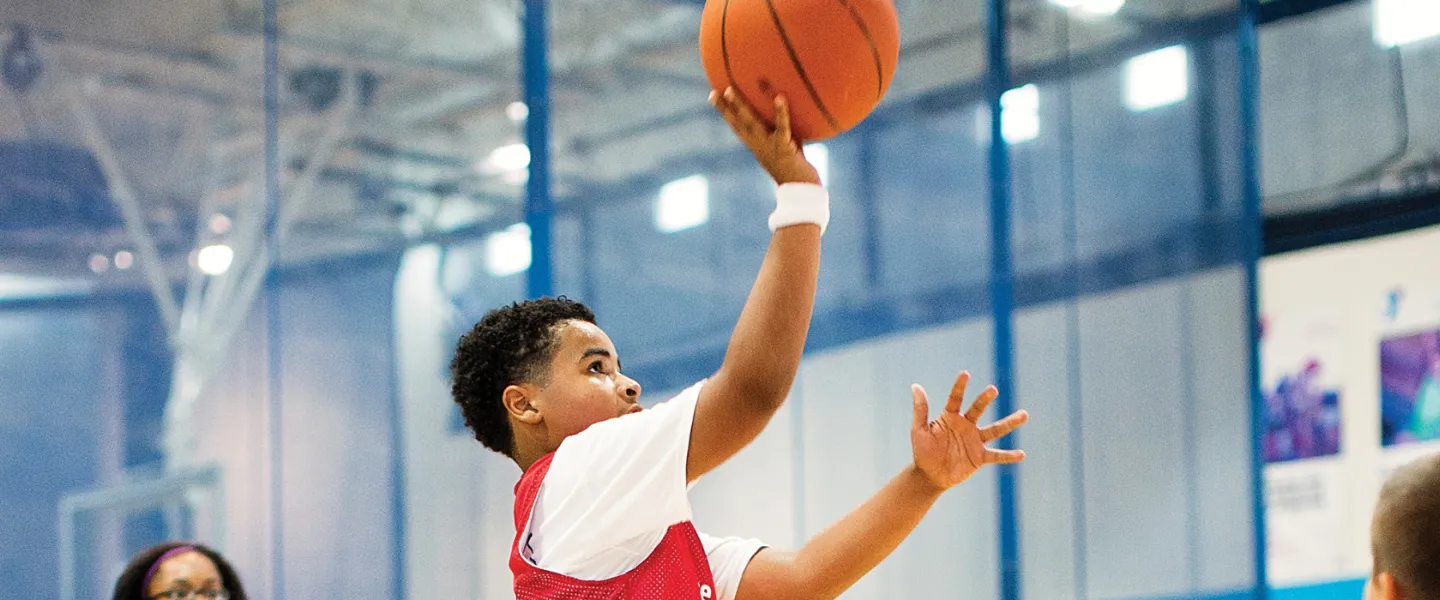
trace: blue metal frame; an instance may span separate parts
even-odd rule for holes
[[[1042,84],[1114,67],[1130,57],[1173,45],[1232,33],[1239,17],[1234,11],[1167,23],[1166,29],[1155,29],[1071,56],[1067,61],[1018,66],[1009,72],[1008,80]],[[727,150],[708,151],[673,159],[642,175],[608,184],[589,183],[586,187],[587,193],[613,198],[629,198],[636,194],[651,194],[662,182],[693,173],[700,163],[711,172],[719,170],[748,170],[753,168],[753,159],[744,147],[735,147]],[[987,80],[949,85],[882,105],[858,127],[842,136],[861,136],[941,107],[960,107],[985,97]],[[625,127],[602,138],[591,138],[587,143],[598,144],[702,119],[714,118],[714,110],[707,105],[699,105]],[[445,239],[476,237],[497,227],[468,230],[461,236],[444,235]],[[573,202],[556,207],[561,212],[577,210]]]
[[[1007,0],[989,0],[987,14],[987,60],[986,95],[990,110],[989,166],[990,189],[991,255],[990,300],[993,319],[996,385],[1003,392],[996,400],[995,414],[1006,415],[1013,411],[1015,390],[1013,343],[1013,269],[1011,253],[1011,178],[1008,146],[1003,136],[1003,113],[1001,100],[1010,83],[1007,49]],[[1000,466],[997,476],[1000,582],[1000,600],[1020,600],[1021,584],[1015,473],[1012,466]],[[995,441],[998,448],[1014,448],[1018,433]]]
[[[1266,536],[1264,464],[1261,443],[1263,435],[1264,407],[1260,381],[1260,323],[1258,285],[1258,264],[1262,254],[1263,231],[1262,196],[1259,169],[1259,144],[1258,127],[1259,105],[1259,78],[1258,31],[1260,12],[1259,0],[1241,0],[1242,13],[1237,34],[1239,70],[1239,91],[1242,131],[1241,149],[1243,178],[1241,227],[1243,236],[1246,318],[1249,346],[1248,385],[1251,403],[1251,469],[1254,566],[1254,599],[1265,600],[1269,595]]]
[[[526,275],[528,298],[535,298],[551,295],[553,286],[552,265],[552,217],[553,209],[550,186],[549,117],[549,75],[547,37],[546,0],[525,0],[522,25],[523,37],[523,97],[529,112],[526,122],[526,142],[531,154],[524,212],[526,222],[530,228],[532,261]]]
[[[1070,453],[1071,501],[1075,525],[1072,529],[1073,577],[1074,599],[1085,600],[1089,597],[1088,570],[1088,537],[1084,522],[1088,513],[1084,484],[1085,473],[1084,396],[1082,385],[1082,354],[1080,337],[1079,300],[1081,293],[1078,211],[1075,187],[1075,135],[1073,93],[1073,78],[1067,78],[1063,84],[1057,85],[1060,105],[1058,125],[1062,154],[1061,159],[1064,233],[1068,269],[1065,294],[1071,299],[1066,309],[1067,369]],[[1072,63],[1069,37],[1070,21],[1067,17],[1059,29],[1061,46],[1066,49],[1062,63],[1068,70]]]
[[[406,477],[403,397],[400,388],[400,375],[397,369],[393,369],[390,378],[390,438],[392,446],[391,519],[391,533],[393,541],[392,558],[393,577],[391,598],[402,600],[407,597],[408,577],[406,566],[407,498],[408,487]],[[386,347],[391,349],[391,363],[399,365],[395,355],[398,337],[395,327],[389,327]],[[398,272],[400,262],[396,260],[394,272]],[[391,309],[392,315],[394,308],[392,303]]]

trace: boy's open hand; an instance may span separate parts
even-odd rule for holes
[[[722,93],[711,92],[709,101],[725,119],[740,139],[752,152],[760,164],[778,184],[793,183],[821,183],[818,171],[809,163],[792,134],[788,106],[783,96],[777,96],[774,101],[776,112],[775,124],[773,128],[763,122],[733,88],[728,88]]]
[[[979,419],[989,405],[999,394],[994,386],[987,387],[964,414],[959,413],[970,377],[968,372],[962,372],[954,383],[944,410],[938,419],[929,422],[928,401],[924,389],[917,384],[912,386],[914,416],[911,434],[915,465],[929,480],[942,490],[955,486],[967,479],[986,464],[1018,463],[1024,459],[1025,453],[1019,450],[995,450],[987,448],[985,444],[1008,434],[1028,420],[1028,413],[1022,410],[984,428],[978,425]]]

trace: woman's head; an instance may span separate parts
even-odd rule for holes
[[[201,544],[185,542],[167,542],[144,550],[133,557],[116,583],[113,600],[247,600],[243,587],[235,571],[220,554]]]

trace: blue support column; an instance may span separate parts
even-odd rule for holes
[[[523,28],[523,94],[528,113],[526,124],[526,141],[531,157],[524,212],[525,220],[530,229],[532,260],[527,275],[527,298],[536,298],[553,294],[551,223],[553,210],[550,181],[549,124],[549,73],[548,62],[546,0],[524,0]]]
[[[1077,200],[1075,186],[1075,147],[1076,143],[1073,88],[1075,84],[1070,37],[1070,16],[1063,15],[1059,29],[1059,46],[1064,49],[1063,68],[1064,82],[1056,86],[1059,111],[1057,130],[1061,141],[1062,219],[1065,224],[1064,232],[1067,301],[1066,318],[1068,402],[1069,413],[1071,498],[1073,514],[1077,524],[1072,531],[1074,600],[1088,600],[1088,535],[1083,525],[1088,514],[1084,488],[1085,471],[1084,396],[1081,385],[1083,362],[1080,335],[1079,302],[1081,294],[1081,283]]]
[[[278,273],[269,266],[279,263],[280,250],[275,232],[280,212],[279,108],[278,99],[279,88],[278,13],[277,0],[263,0],[263,95],[265,126],[265,149],[264,184],[266,205],[264,235],[269,264],[251,266],[266,270],[264,285],[264,299],[266,326],[267,387],[266,424],[268,443],[269,482],[271,599],[280,600],[284,599],[283,443],[282,362],[280,291]]]
[[[391,468],[391,533],[393,542],[392,567],[393,572],[391,598],[402,600],[408,598],[408,579],[406,566],[407,542],[407,480],[404,423],[404,403],[398,374],[392,373],[390,380],[390,440],[392,445]],[[391,326],[388,330],[387,347],[393,349],[398,347],[396,328]],[[400,262],[393,263],[398,272]],[[398,356],[392,355],[392,360],[398,361]]]
[[[996,385],[1001,391],[993,414],[1006,415],[1013,411],[1015,390],[1013,347],[1013,275],[1010,226],[1011,180],[1008,146],[1003,137],[1001,97],[1010,85],[1007,49],[1007,15],[1006,0],[988,0],[987,68],[986,91],[990,114],[989,174],[991,198],[991,308],[993,317]],[[998,471],[998,515],[1001,600],[1020,600],[1019,548],[1015,474],[1012,466],[999,466]],[[995,442],[1001,449],[1014,447],[1017,435],[1013,434]]]
[[[1258,121],[1259,110],[1258,47],[1259,0],[1241,0],[1242,13],[1237,34],[1239,69],[1239,94],[1241,114],[1243,178],[1241,226],[1243,233],[1246,298],[1246,322],[1249,344],[1249,367],[1248,371],[1251,406],[1251,469],[1254,557],[1255,599],[1262,600],[1269,597],[1267,569],[1264,469],[1261,441],[1263,432],[1264,405],[1260,384],[1260,323],[1258,289],[1258,265],[1263,249],[1262,193],[1260,179]]]

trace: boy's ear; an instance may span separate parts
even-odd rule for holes
[[[502,393],[502,401],[507,411],[513,419],[526,424],[535,425],[543,421],[543,417],[537,405],[533,402],[536,390],[531,385],[521,384],[508,386]]]
[[[1365,600],[1407,600],[1403,594],[1392,575],[1387,572],[1381,572],[1372,576],[1366,587],[1365,594]]]

